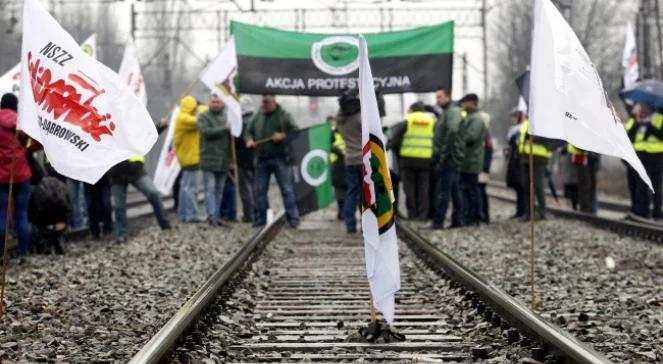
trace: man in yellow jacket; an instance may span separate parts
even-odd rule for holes
[[[197,184],[200,154],[199,148],[200,138],[200,134],[196,117],[198,105],[196,99],[192,96],[185,96],[180,102],[180,108],[176,119],[173,140],[177,159],[182,168],[178,200],[177,217],[180,222],[187,223],[198,222]]]

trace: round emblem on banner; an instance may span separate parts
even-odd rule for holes
[[[330,36],[318,42],[313,43],[311,50],[311,55],[313,62],[317,68],[326,73],[333,75],[344,75],[352,72],[359,68],[358,55],[359,48],[358,39],[348,36]]]
[[[315,149],[308,152],[304,157],[300,165],[300,169],[301,175],[305,182],[311,186],[316,187],[322,184],[327,180],[328,166],[328,154],[326,151],[319,149]]]
[[[83,44],[81,47],[81,48],[85,54],[86,52],[86,54],[91,57],[95,56],[92,54],[94,53],[93,50],[92,46],[88,44]]]

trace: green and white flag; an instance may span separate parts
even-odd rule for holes
[[[231,28],[236,44],[240,89],[242,93],[265,94],[264,93],[321,96],[338,96],[343,89],[358,87],[358,41],[355,35],[307,33],[288,31],[236,22],[231,22]],[[365,35],[368,45],[376,89],[383,93],[422,92],[433,91],[441,86],[451,87],[454,38],[454,22],[440,24],[399,31],[373,33]]]
[[[331,168],[329,156],[331,149],[331,127],[327,124],[321,124],[310,127],[289,132],[288,141],[291,159],[294,169],[294,186],[298,210],[301,215],[320,209],[328,207],[333,202],[333,196],[331,178]]]

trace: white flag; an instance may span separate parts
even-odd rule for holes
[[[398,246],[395,223],[394,198],[388,163],[385,151],[385,139],[382,129],[368,56],[367,46],[364,37],[359,36],[359,93],[361,108],[363,159],[362,225],[363,235],[365,242],[365,254],[367,274],[375,307],[380,311],[389,323],[393,323],[395,309],[394,298],[395,294],[400,288],[400,272],[398,252]]]
[[[6,73],[0,77],[0,96],[6,93],[13,93],[18,96],[20,88],[20,63],[19,63]]]
[[[175,153],[175,149],[173,140],[176,118],[179,113],[179,107],[175,107],[171,115],[166,135],[159,157],[154,176],[154,183],[156,188],[164,195],[169,195],[174,185],[176,179],[181,169],[181,167]]]
[[[200,75],[200,79],[212,92],[220,97],[224,102],[231,130],[231,134],[235,137],[240,137],[242,130],[242,113],[237,86],[238,77],[237,70],[237,60],[234,37],[231,37],[221,52]]]
[[[89,183],[95,183],[110,167],[134,155],[146,155],[157,139],[156,129],[146,109],[114,72],[99,62],[87,56],[74,40],[41,5],[38,0],[25,0],[23,15],[23,33],[21,57],[21,90],[19,106],[19,128],[41,143],[52,166],[63,175]]]
[[[18,96],[19,96],[20,85],[21,81],[21,63],[15,65],[12,69],[0,77],[0,95],[7,93],[13,93]],[[81,48],[88,54],[94,58],[96,58],[96,35],[94,34],[81,44]]]
[[[638,81],[639,75],[639,67],[635,36],[634,31],[630,23],[627,23],[626,28],[625,42],[622,61],[622,65],[624,69],[624,76],[623,80],[625,89],[630,88],[634,83]]]
[[[139,61],[136,54],[135,44],[133,38],[130,36],[126,43],[125,50],[118,73],[123,81],[127,84],[130,89],[139,99],[144,105],[147,105],[147,95],[143,77],[142,74]]]
[[[651,187],[651,182],[634,150],[625,130],[605,92],[598,73],[576,35],[550,0],[535,0],[532,43],[529,108],[530,122],[529,133],[538,136],[564,140],[579,148],[624,159],[636,170],[645,183]]]

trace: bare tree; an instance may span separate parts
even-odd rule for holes
[[[489,103],[489,109],[497,122],[490,125],[495,137],[503,138],[508,125],[508,112],[517,105],[518,93],[515,83],[515,78],[524,72],[530,61],[532,16],[531,2],[527,0],[513,0],[500,5],[496,19],[492,22],[490,30],[494,62],[492,76],[494,88],[491,94],[496,96]],[[571,1],[563,12],[589,54],[602,78],[604,86],[613,101],[618,100],[618,93],[621,87],[621,56],[624,36],[623,31],[625,22],[634,19],[635,5],[633,1],[607,0],[587,0],[583,1]]]

